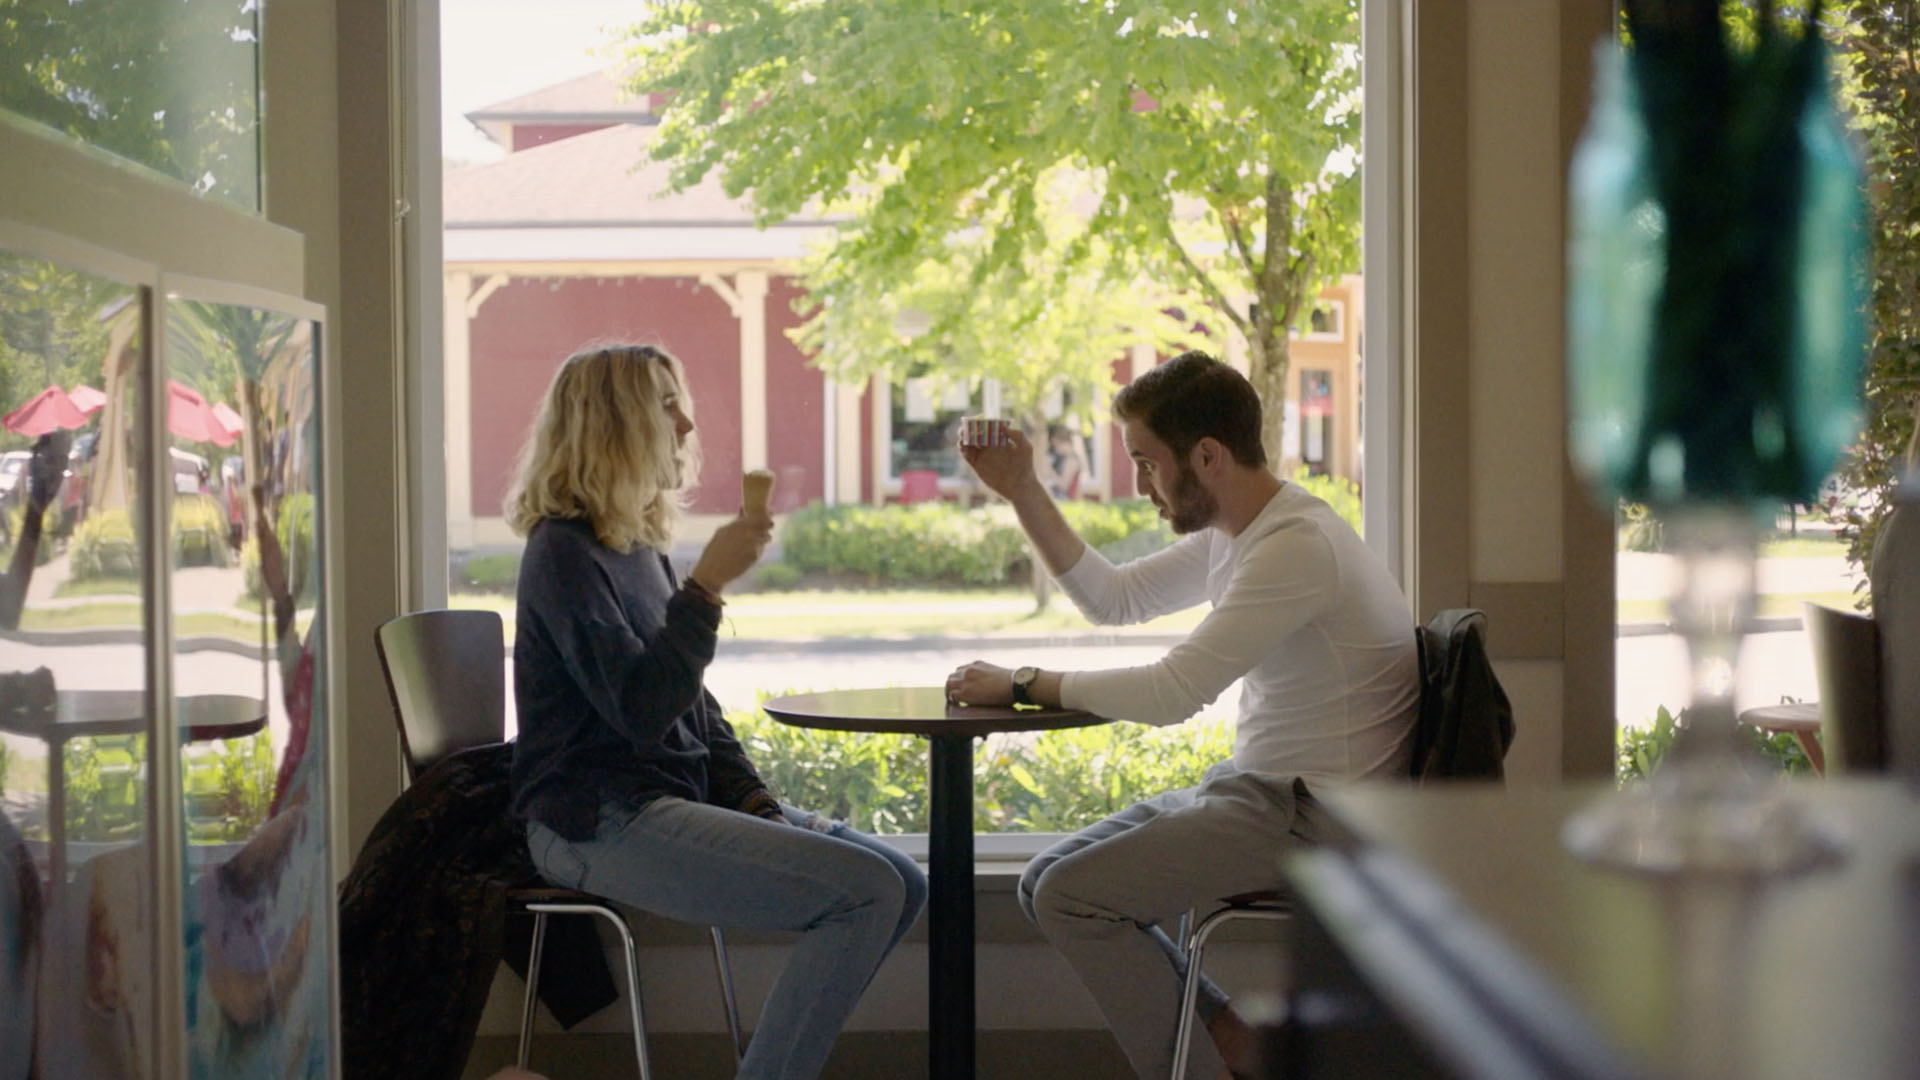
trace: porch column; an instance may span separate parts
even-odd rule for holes
[[[450,550],[471,550],[476,542],[472,497],[471,351],[470,324],[488,298],[510,280],[507,274],[492,274],[475,287],[473,274],[466,271],[448,271],[443,292],[443,384],[446,461],[447,543]]]
[[[475,543],[472,504],[471,378],[470,331],[468,300],[473,291],[471,272],[457,271],[446,273],[443,295],[443,375],[445,454],[445,493],[448,521],[447,543],[451,550],[470,550]]]
[[[731,283],[716,273],[701,274],[700,281],[723,299],[737,320],[740,338],[740,416],[741,463],[743,471],[768,466],[768,458],[765,300],[768,289],[768,275],[763,271],[742,270],[736,273]]]
[[[739,324],[741,365],[741,443],[743,471],[767,467],[769,463],[769,444],[767,398],[766,299],[768,289],[768,275],[761,271],[741,271],[735,278],[738,301],[735,311]]]
[[[835,425],[830,437],[834,440],[833,462],[836,472],[833,502],[845,504],[859,503],[863,470],[860,401],[863,388],[857,384],[830,380],[829,390],[836,402],[834,411]]]

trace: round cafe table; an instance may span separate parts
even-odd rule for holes
[[[48,744],[48,796],[45,813],[49,842],[49,878],[57,887],[65,881],[65,747],[74,738],[146,733],[149,728],[146,693],[141,690],[57,690],[51,708],[0,708],[0,731],[35,737]],[[238,738],[256,733],[267,724],[267,702],[250,696],[230,694],[189,694],[174,698],[174,722],[185,743]]]
[[[763,708],[774,719],[794,726],[832,730],[920,735],[930,741],[930,810],[929,983],[930,1075],[938,1080],[969,1080],[975,1072],[975,1002],[973,852],[973,751],[975,739],[1001,732],[1037,731],[1092,726],[1108,722],[1105,718],[1079,710],[949,705],[942,688],[896,688],[830,691],[789,695],[764,701]]]

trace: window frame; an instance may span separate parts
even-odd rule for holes
[[[332,338],[326,310],[304,298],[305,264],[299,234],[272,224],[257,212],[199,194],[175,179],[7,113],[0,121],[0,161],[18,169],[0,172],[0,182],[22,197],[0,212],[0,248],[124,282],[142,305],[139,384],[151,390],[166,379],[166,309],[174,295],[263,307],[315,321],[321,377],[316,404],[321,425],[323,501],[338,507],[338,377],[325,350]],[[142,551],[144,677],[152,730],[171,730],[174,720],[174,640],[171,550],[150,545]],[[187,1076],[186,947],[179,934],[155,934],[149,967],[150,986],[183,988],[181,993],[155,992],[148,1069],[163,1080]],[[152,835],[184,838],[181,765],[178,754],[148,754],[144,812]],[[172,842],[147,847],[152,926],[184,926],[186,886],[184,851]],[[334,768],[345,725],[329,715],[322,781],[330,802],[323,841],[336,870],[345,803]],[[142,478],[146,489],[162,495],[142,507],[146,535],[167,535],[174,488],[171,455],[152,454]],[[340,608],[341,572],[337,515],[323,516],[321,580],[327,609]],[[147,392],[141,401],[140,441],[153,447],[166,424],[166,395]],[[345,655],[339,619],[329,620],[322,648],[330,658]],[[344,664],[327,665],[328,701],[344,700],[334,689],[344,681]],[[338,971],[328,968],[330,1010],[339,1017]],[[328,1050],[334,1076],[341,1065],[336,1021]],[[326,941],[338,942],[337,910],[329,904]]]

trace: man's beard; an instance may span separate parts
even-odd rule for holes
[[[1219,513],[1218,500],[1199,480],[1191,466],[1182,461],[1179,467],[1168,511],[1171,529],[1177,534],[1189,534],[1209,526]]]

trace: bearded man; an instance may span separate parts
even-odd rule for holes
[[[1062,672],[973,662],[947,679],[948,697],[961,704],[1066,706],[1118,720],[1170,726],[1191,717],[1241,679],[1233,757],[1212,767],[1198,786],[1157,794],[1057,843],[1030,863],[1018,886],[1020,904],[1090,989],[1137,1074],[1158,1079],[1170,1073],[1185,964],[1183,954],[1158,926],[1219,898],[1278,887],[1280,855],[1289,846],[1316,842],[1322,821],[1314,795],[1356,780],[1408,776],[1420,692],[1415,629],[1404,596],[1383,562],[1326,503],[1268,470],[1258,394],[1238,371],[1202,353],[1188,352],[1140,376],[1118,394],[1112,406],[1141,490],[1183,538],[1165,550],[1115,567],[1069,527],[1033,470],[1031,445],[1016,430],[1007,446],[963,446],[963,456],[984,484],[1011,502],[1035,550],[1062,590],[1097,625],[1135,624],[1206,602],[1213,610],[1158,662],[1137,667]],[[1249,1031],[1216,986],[1205,983],[1199,1008],[1212,1040],[1196,1040],[1188,1075],[1207,1079],[1246,1065]]]

